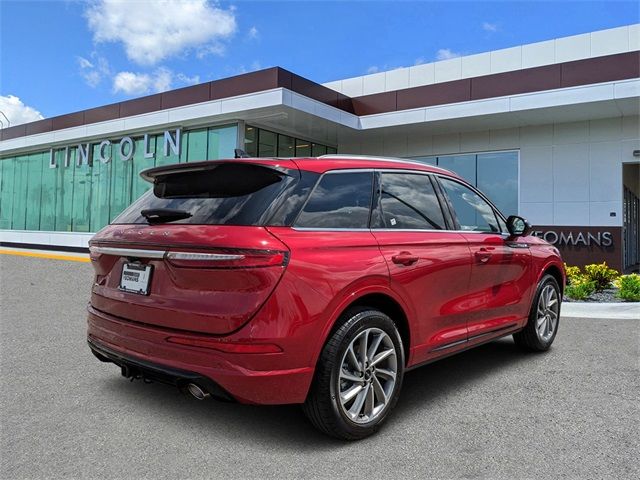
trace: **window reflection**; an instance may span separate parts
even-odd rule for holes
[[[416,157],[411,159],[419,162],[438,166],[454,172],[487,195],[491,200],[506,217],[518,213],[518,193],[519,183],[518,174],[519,164],[517,151],[501,152],[457,155]]]

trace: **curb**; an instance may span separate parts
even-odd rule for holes
[[[640,303],[623,303],[571,302],[563,302],[561,309],[561,317],[568,317],[593,318],[608,319],[631,319],[640,320]]]

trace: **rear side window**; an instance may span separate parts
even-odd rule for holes
[[[236,163],[222,163],[215,167],[182,172],[179,170],[157,178],[153,190],[146,193],[135,202],[113,221],[114,224],[145,224],[150,222],[141,212],[153,210],[159,212],[159,223],[168,222],[175,224],[242,225],[264,225],[281,201],[284,192],[296,183],[297,171],[287,173],[259,165]],[[177,211],[185,214],[176,216]]]
[[[422,229],[433,230],[444,229],[446,226],[442,210],[433,185],[428,175],[401,173],[382,173],[381,178],[381,185],[378,209],[380,214],[376,216],[379,228],[398,229]]]
[[[441,178],[440,182],[454,210],[453,215],[461,230],[487,232],[498,232],[500,231],[495,213],[491,205],[476,193],[465,185],[449,179]]]
[[[368,228],[373,182],[373,172],[337,172],[325,174],[317,185],[295,223],[295,227],[312,228],[344,228],[353,229]]]

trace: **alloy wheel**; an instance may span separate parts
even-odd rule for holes
[[[559,300],[557,290],[551,285],[546,285],[541,292],[538,300],[536,324],[536,331],[539,339],[546,343],[551,339],[555,332],[557,326],[559,313]]]
[[[395,346],[390,336],[384,331],[378,328],[368,328],[360,333],[351,341],[342,358],[338,380],[339,404],[345,416],[355,423],[364,424],[376,419],[382,414],[391,400],[396,382],[397,372],[397,356]]]

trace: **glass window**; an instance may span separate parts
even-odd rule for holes
[[[114,160],[107,163],[102,163],[98,158],[98,153],[99,145],[93,145],[93,165],[91,169],[92,181],[92,191],[90,201],[92,212],[90,223],[90,231],[96,232],[109,223],[111,182],[111,171]],[[138,154],[143,155],[143,149],[141,149],[134,156],[133,162],[139,170],[140,161],[137,157]],[[111,145],[104,149],[105,157],[111,153]],[[155,141],[153,137],[148,140],[154,150]],[[150,167],[154,165],[154,159],[147,159]]]
[[[312,156],[316,157],[321,156],[326,154],[327,152],[326,146],[319,144],[313,143],[312,146]]]
[[[295,180],[293,176],[286,175],[273,169],[253,164],[225,163],[197,171],[177,172],[165,176],[155,184],[153,190],[145,194],[114,220],[114,224],[150,223],[140,212],[149,209],[157,209],[159,222],[220,225],[263,225],[282,192]]]
[[[150,188],[150,184],[140,177],[140,172],[146,169],[151,168],[155,165],[154,158],[144,158],[144,138],[139,138],[135,140],[135,145],[134,154],[131,160],[133,167],[132,191],[131,196],[132,200],[136,200],[138,198]],[[189,135],[189,142],[193,141],[193,137]],[[150,144],[156,143],[150,140]],[[189,145],[189,151],[191,151],[191,145]]]
[[[477,162],[477,188],[487,195],[500,211],[506,215],[514,215],[518,213],[518,152],[500,152],[498,153],[478,154]]]
[[[45,152],[43,155],[41,193],[41,198],[40,221],[39,229],[43,231],[55,231],[57,204],[57,192],[56,188],[57,176],[57,170],[64,167],[59,166],[55,169],[49,167],[49,163],[50,159],[49,152]]]
[[[120,158],[119,154],[115,154],[111,161],[111,180],[110,203],[110,209],[109,216],[111,221],[128,206],[131,204],[131,198],[133,174],[133,162],[130,160],[124,161]],[[174,161],[169,163],[179,163],[175,155],[166,158],[174,157]],[[118,149],[116,144],[114,150]],[[162,135],[158,137],[162,140]]]
[[[207,129],[188,131],[187,148],[187,162],[193,162],[202,161],[208,159],[207,145],[208,137]]]
[[[330,173],[324,175],[314,190],[309,200],[295,223],[297,227],[318,228],[368,228],[373,178],[372,172],[353,173]]]
[[[57,200],[56,204],[55,231],[72,231],[72,217],[73,195],[73,171],[75,166],[75,162],[70,162],[69,166],[65,166],[65,148],[55,152],[57,162],[56,175],[56,192]]]
[[[472,190],[462,184],[455,181],[444,178],[440,178],[441,184],[454,210],[453,214],[458,223],[459,229],[468,231],[499,232],[497,221],[492,207],[481,197]]]
[[[40,226],[41,194],[43,158],[43,153],[29,154],[28,161],[28,189],[27,198],[26,221],[25,229],[29,230],[39,230]]]
[[[278,152],[277,157],[295,157],[295,141],[293,137],[288,136],[279,134],[278,137]]]
[[[337,149],[333,147],[327,147],[327,154],[337,154]]]
[[[0,189],[0,229],[11,229],[12,219],[14,174],[15,160],[14,158],[0,159],[0,165],[2,168],[2,175]]]
[[[438,165],[459,175],[472,185],[476,185],[476,155],[451,155],[453,156],[438,157]]]
[[[295,156],[298,157],[307,157],[311,156],[311,142],[306,141],[298,139],[296,139],[296,149]]]
[[[245,130],[245,134],[244,147],[245,152],[251,157],[258,157],[257,138],[257,134],[258,128],[246,126]]]
[[[92,174],[90,165],[83,164],[79,166],[76,164],[78,152],[74,148],[72,160],[75,164],[73,176],[73,193],[72,216],[72,230],[79,232],[90,232],[91,207],[89,200],[91,198],[92,184]]]
[[[391,174],[384,173],[381,177],[380,204],[382,227],[394,229],[444,229],[446,225],[440,205],[431,181],[427,175],[398,173]]]
[[[237,147],[237,141],[238,131],[236,125],[228,125],[230,126],[213,127],[208,129],[208,144],[207,159],[212,160],[234,158],[234,151]]]
[[[260,130],[258,137],[258,157],[276,157],[276,150],[277,134],[266,130]]]
[[[14,181],[13,203],[12,218],[12,229],[25,229],[26,221],[27,196],[28,190],[28,156],[21,156],[16,158],[15,162]]]

